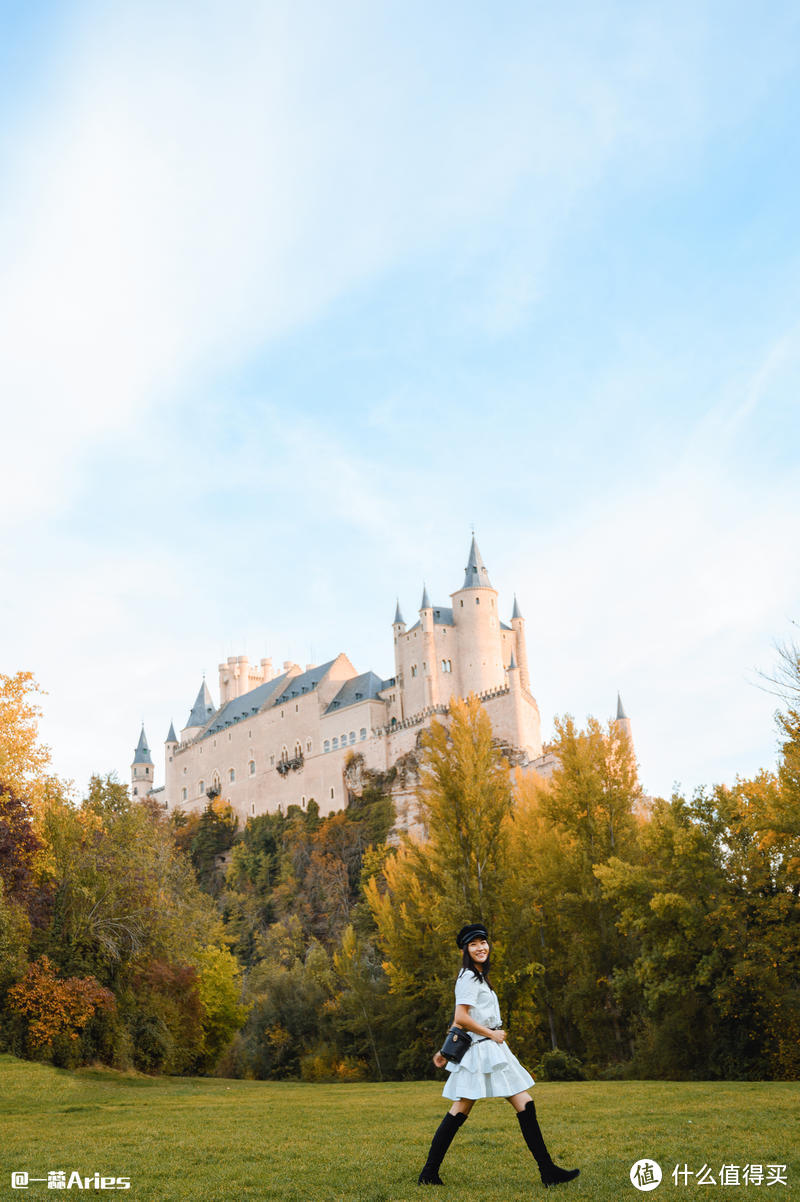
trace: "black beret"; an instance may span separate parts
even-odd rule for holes
[[[488,939],[488,933],[486,927],[481,923],[472,923],[461,928],[456,937],[456,942],[459,949],[463,949],[467,944],[473,940],[480,938]]]

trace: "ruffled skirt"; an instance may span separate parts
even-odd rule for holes
[[[448,1076],[442,1095],[450,1100],[471,1099],[490,1097],[509,1097],[528,1089],[534,1085],[534,1080],[511,1052],[505,1043],[499,1044],[491,1040],[485,1040],[470,1047],[460,1064],[447,1064]]]

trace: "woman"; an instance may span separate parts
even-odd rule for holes
[[[462,967],[455,984],[455,1024],[471,1033],[473,1042],[459,1064],[448,1063],[437,1051],[433,1061],[439,1067],[447,1067],[449,1075],[442,1095],[454,1102],[434,1135],[427,1161],[419,1176],[419,1184],[443,1184],[438,1171],[455,1134],[466,1119],[476,1099],[484,1097],[505,1097],[515,1109],[526,1144],[536,1159],[544,1187],[572,1180],[578,1175],[579,1169],[565,1170],[555,1165],[547,1152],[538,1124],[533,1100],[527,1091],[535,1082],[507,1047],[501,1023],[498,1000],[488,980],[490,953],[487,930],[481,922],[463,926],[455,939],[462,952]]]

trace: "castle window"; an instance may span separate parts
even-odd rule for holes
[[[355,731],[351,731],[349,734],[349,740],[350,744],[351,744],[355,743],[356,739],[356,735]]]
[[[251,776],[256,774],[256,764],[254,760],[249,761],[249,771]]]
[[[255,803],[251,801],[251,814],[255,816]]]
[[[271,754],[270,759],[270,767],[274,767],[275,765],[275,756]]]
[[[330,750],[330,742],[329,740],[325,740],[323,745],[323,749],[324,753],[328,753]]]
[[[464,603],[462,598],[460,601],[460,607],[463,607]]]
[[[203,795],[205,791],[205,782],[201,778],[199,785],[198,791],[199,795]]]
[[[338,741],[338,737],[333,737],[332,744],[333,750],[337,750],[339,745]]]
[[[186,801],[187,799],[188,792],[187,788],[184,787],[182,790],[182,800]]]
[[[139,788],[135,787],[133,789],[133,794],[134,796],[138,796],[138,789]]]
[[[295,742],[294,753],[294,758],[299,759],[302,755],[302,747],[299,740]]]
[[[301,807],[305,809],[306,801],[306,796],[302,794],[301,801]]]
[[[417,665],[412,665],[411,668],[411,674],[412,678],[416,677],[417,675]]]
[[[335,797],[335,791],[333,785],[330,789],[330,798],[333,800]]]
[[[362,740],[366,739],[367,735],[367,731],[366,728],[361,728],[360,733],[360,739]]]
[[[218,795],[220,791],[220,780],[219,776],[217,772],[215,772],[213,777],[212,786]]]
[[[481,604],[480,603],[480,598],[478,597],[475,598],[476,604],[477,605]]]
[[[183,774],[186,775],[188,770],[188,769],[185,765],[183,769]]]
[[[235,771],[232,767],[229,771],[229,782],[231,783],[235,782]]]
[[[284,763],[288,763],[289,757],[288,748],[284,744],[281,751],[281,761]]]
[[[347,745],[347,736],[344,732],[341,736],[340,743],[343,748]]]
[[[452,668],[451,661],[447,659],[442,659],[441,664],[441,671],[444,673],[452,673]]]
[[[311,754],[312,748],[312,741],[311,739],[307,739],[306,748],[307,753]]]
[[[299,713],[299,704],[296,704],[295,708],[297,713],[298,711]]]

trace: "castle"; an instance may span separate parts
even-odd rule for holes
[[[393,623],[394,675],[385,679],[370,670],[359,674],[344,653],[321,665],[284,664],[282,673],[276,673],[269,658],[252,665],[246,656],[230,657],[219,666],[220,705],[216,708],[204,680],[179,738],[171,723],[165,746],[165,784],[154,788],[154,768],[143,726],[131,768],[131,794],[149,796],[168,810],[196,811],[207,806],[209,797],[224,796],[242,819],[295,805],[304,808],[314,798],[322,815],[344,808],[348,799],[347,765],[353,751],[360,752],[365,769],[384,772],[416,748],[419,734],[435,715],[446,715],[450,698],[477,694],[488,712],[496,739],[517,754],[514,758],[547,776],[553,757],[543,756],[539,708],[531,691],[524,621],[515,597],[509,624],[500,619],[497,597],[473,535],[463,586],[450,595],[450,606],[432,605],[425,587],[417,621],[407,628],[398,601]],[[413,802],[406,797],[402,825],[414,825]],[[619,705],[618,718],[630,723]]]

